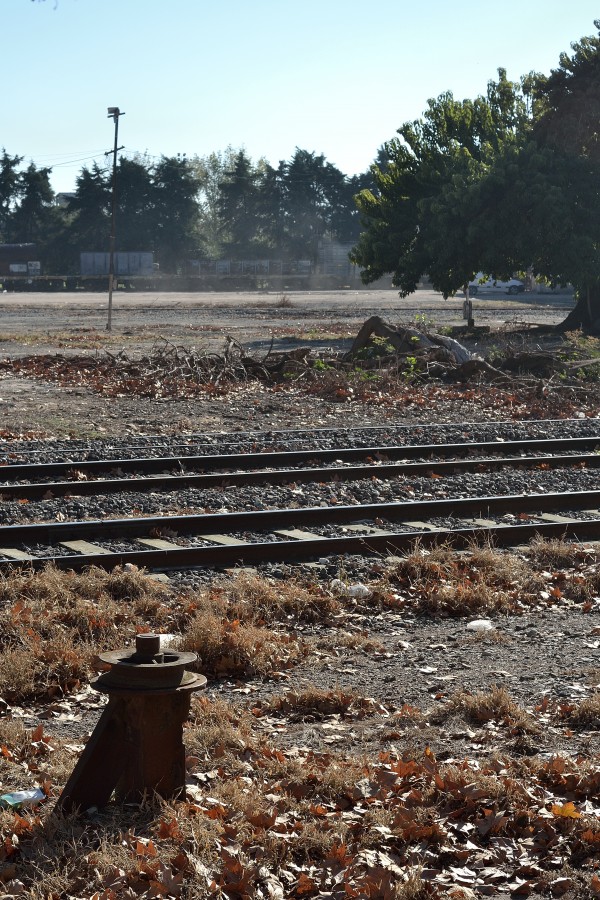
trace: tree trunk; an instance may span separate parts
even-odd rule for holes
[[[570,311],[566,318],[556,326],[556,330],[562,333],[581,329],[589,334],[600,335],[600,282],[582,287],[577,293],[577,300],[574,309]]]
[[[359,331],[347,356],[352,357],[361,349],[365,347],[372,335],[383,338],[400,353],[409,353],[432,348],[436,345],[419,330],[412,328],[395,328],[389,325],[380,316],[373,316],[364,322]]]
[[[416,329],[408,327],[395,328],[389,325],[380,316],[371,316],[361,327],[346,358],[351,358],[360,350],[365,347],[372,335],[384,338],[398,353],[417,355],[442,349],[455,364],[461,364],[471,359],[471,355],[467,349],[457,341],[451,338],[436,334],[427,335]]]

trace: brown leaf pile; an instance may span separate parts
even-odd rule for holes
[[[381,753],[377,759],[349,761],[342,756],[298,748],[278,749],[275,742],[258,737],[234,709],[202,699],[195,704],[195,724],[188,732],[188,797],[173,804],[155,802],[116,818],[114,808],[77,824],[77,841],[67,850],[67,833],[72,837],[73,820],[53,821],[48,811],[0,813],[0,875],[8,892],[56,898],[69,894],[87,898],[239,897],[428,898],[541,895],[589,898],[599,895],[600,879],[600,766],[585,760],[558,756],[518,762],[501,757],[483,761],[460,759],[439,762],[429,748],[419,756]],[[17,757],[29,772],[39,771],[40,754],[61,750],[38,729],[20,749]],[[2,756],[15,759],[15,751],[3,743]],[[62,853],[60,865],[49,854],[60,846]],[[52,783],[45,777],[43,788],[52,794]],[[46,894],[39,887],[40,877],[46,876]],[[208,748],[206,730],[214,736]]]

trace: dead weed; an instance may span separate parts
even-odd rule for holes
[[[494,721],[510,728],[513,732],[530,733],[537,733],[541,730],[531,715],[526,712],[509,694],[505,688],[495,685],[488,690],[472,693],[465,691],[457,692],[442,709],[435,711],[430,717],[430,721],[438,723],[442,722],[457,715],[461,716],[469,722],[476,724],[482,724]]]

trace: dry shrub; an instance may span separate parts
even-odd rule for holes
[[[405,703],[392,715],[391,722],[395,725],[401,725],[405,723],[411,723],[419,726],[424,725],[426,718],[423,712],[420,708],[410,704]],[[398,737],[397,732],[393,737]],[[390,728],[390,735],[392,730]],[[388,740],[393,738],[389,737]]]
[[[323,828],[322,822],[309,819],[302,829],[295,844],[294,850],[298,861],[310,863],[316,859],[325,859],[337,843],[346,840],[350,826],[341,819],[335,831]]]
[[[528,555],[533,562],[539,565],[557,567],[559,566],[566,567],[574,566],[580,556],[581,547],[578,544],[569,542],[563,539],[555,538],[546,539],[540,536],[537,536],[531,540],[528,549]]]
[[[522,807],[530,799],[525,788],[517,779],[487,771],[480,771],[470,768],[466,770],[454,764],[450,764],[440,767],[440,777],[444,782],[446,791],[454,795],[458,804],[464,803],[464,793],[472,794],[474,788],[479,795],[476,800],[486,806],[492,803],[498,803],[507,804],[515,808]],[[504,767],[500,761],[500,772]]]
[[[278,768],[280,777],[276,785],[277,789],[296,800],[309,801],[317,798],[342,804],[347,800],[356,796],[357,792],[356,784],[369,772],[367,766],[361,761],[309,752],[302,760],[285,760],[283,764],[275,759],[269,769],[271,777],[276,776]]]
[[[220,581],[210,589],[202,592],[193,599],[194,615],[184,626],[184,632],[179,643],[180,649],[199,653],[199,668],[204,674],[236,677],[268,674],[291,665],[308,653],[307,646],[288,633],[265,626],[278,622],[300,621],[309,622],[328,620],[340,609],[337,601],[320,590],[308,590],[293,580],[279,582],[241,571],[232,578]]]
[[[305,654],[305,648],[292,636],[250,624],[244,624],[237,620],[230,621],[221,617],[211,610],[197,612],[179,641],[180,650],[196,652],[199,656],[198,667],[204,674],[215,676],[241,676],[264,675],[291,665]]]
[[[188,752],[209,759],[221,755],[227,750],[240,751],[254,743],[251,731],[252,724],[249,715],[226,701],[208,698],[201,695],[195,695],[192,705],[191,725],[186,729],[185,741]]]
[[[0,745],[8,749],[13,755],[22,756],[26,751],[30,742],[30,732],[25,726],[22,721],[5,718],[0,720]]]
[[[532,733],[539,733],[540,729],[531,716],[511,697],[505,688],[495,685],[488,690],[472,693],[465,691],[458,691],[443,708],[437,711],[430,717],[430,721],[440,723],[457,714],[461,715],[468,721],[475,724],[483,724],[491,721],[495,721],[506,725],[515,730]]]
[[[77,895],[84,884],[92,894],[94,888],[101,890],[103,872],[109,871],[108,858],[117,861],[122,854],[117,842],[111,843],[110,853],[106,854],[106,867],[97,866],[97,858],[90,859],[89,852],[92,848],[92,841],[86,834],[84,825],[74,819],[64,820],[48,816],[41,828],[36,829],[35,838],[25,841],[21,837],[21,847],[25,842],[26,848],[19,862],[18,871],[19,881],[27,885],[26,896],[35,900],[45,900],[52,896]],[[10,891],[10,881],[7,886]]]
[[[210,675],[261,675],[289,666],[307,651],[295,638],[262,626],[281,620],[321,621],[331,617],[338,609],[337,601],[318,590],[310,591],[293,582],[277,583],[244,573],[209,590],[180,597],[136,568],[116,569],[110,573],[94,567],[78,575],[49,566],[41,572],[22,571],[0,578],[0,687],[0,696],[13,703],[67,693],[92,674],[92,663],[97,652],[129,644],[138,630],[169,631],[184,629],[182,648],[200,653],[200,670]]]
[[[69,692],[92,673],[92,661],[98,650],[111,649],[130,641],[137,630],[150,629],[162,630],[161,623],[170,624],[163,601],[166,595],[165,586],[148,578],[139,570],[125,571],[117,569],[110,573],[94,567],[82,573],[63,572],[50,565],[39,572],[25,570],[0,577],[0,696],[12,703],[51,697]]]
[[[411,584],[435,581],[444,578],[449,578],[456,569],[456,553],[449,545],[441,544],[426,550],[417,540],[414,547],[406,557],[401,559],[390,571],[397,580]]]
[[[293,721],[311,720],[320,719],[337,714],[358,715],[373,712],[375,705],[372,699],[366,698],[351,690],[346,691],[339,688],[327,690],[312,686],[300,691],[290,691],[281,697],[273,699],[266,708],[286,714]]]
[[[418,610],[432,614],[456,616],[508,611],[514,605],[512,597],[504,591],[492,588],[483,582],[473,583],[467,581],[456,583],[443,583],[438,587],[423,591],[418,600]]]
[[[125,809],[115,805],[109,805],[92,820],[74,816],[47,815],[35,824],[32,830],[21,837],[21,852],[18,864],[18,877],[27,887],[21,894],[36,900],[46,900],[50,897],[138,896],[140,888],[148,882],[149,870],[143,871],[144,863],[154,863],[159,870],[167,867],[177,850],[164,836],[163,823],[168,822],[172,813],[172,808],[158,801],[151,804],[130,805]],[[144,857],[141,852],[145,835],[153,835],[156,857]],[[198,823],[210,828],[212,822]],[[183,828],[185,817],[181,816],[180,821]]]
[[[233,578],[219,582],[213,589],[212,596],[225,602],[228,618],[260,624],[286,620],[309,623],[329,621],[340,611],[340,603],[320,588],[316,586],[309,590],[293,578],[277,581],[247,572],[239,572]]]
[[[464,554],[461,558],[467,570],[471,573],[481,573],[487,580],[491,579],[494,584],[511,585],[523,577],[523,559],[514,554],[494,547],[491,543],[487,542],[482,544],[473,544],[470,548],[468,554]]]
[[[435,895],[434,890],[431,885],[423,881],[419,869],[414,869],[409,871],[404,882],[397,885],[394,895],[393,900],[431,900]]]
[[[0,696],[9,703],[17,703],[37,695],[37,678],[40,673],[40,666],[38,661],[33,655],[31,649],[7,648],[0,653]]]
[[[163,584],[148,577],[143,570],[133,567],[129,570],[118,566],[111,572],[92,567],[80,573],[62,571],[50,564],[38,572],[25,569],[5,575],[0,573],[0,605],[12,604],[18,599],[30,601],[36,600],[60,604],[66,598],[78,597],[86,600],[95,601],[108,597],[116,601],[131,601],[150,595],[165,594],[167,590]]]
[[[600,728],[600,692],[595,692],[589,697],[582,700],[578,703],[568,712],[566,717],[570,723],[576,727]]]
[[[389,582],[410,591],[410,602],[417,610],[431,615],[456,616],[498,612],[514,612],[522,609],[524,605],[539,602],[541,592],[548,584],[518,556],[496,549],[490,544],[474,545],[466,552],[461,553],[444,544],[425,549],[417,543],[411,553],[387,572]]]

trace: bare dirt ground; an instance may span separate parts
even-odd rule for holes
[[[202,350],[222,350],[228,335],[259,356],[269,350],[288,350],[301,345],[315,351],[348,349],[362,323],[371,315],[380,315],[394,325],[399,322],[441,326],[462,326],[462,298],[444,301],[438,293],[422,291],[402,301],[395,291],[364,291],[352,291],[276,294],[114,294],[113,331],[106,332],[107,297],[97,294],[0,294],[0,359],[45,354],[97,356],[106,352],[139,355],[166,341],[175,345]],[[273,427],[332,427],[338,424],[384,424],[407,415],[404,409],[313,401],[308,406],[303,398],[288,394],[282,399],[256,385],[241,386],[225,403],[207,398],[174,402],[139,398],[105,398],[82,387],[59,387],[53,383],[5,374],[0,380],[0,427],[15,434],[66,437],[98,437],[139,432],[150,433],[208,430],[257,430]],[[533,305],[526,294],[523,299],[501,297],[474,301],[475,325],[490,326],[496,333],[471,342],[471,350],[483,350],[502,341],[509,330],[516,345],[525,343],[531,323],[555,324],[564,318],[573,301],[566,295],[542,295]],[[463,419],[477,413],[465,407]]]

